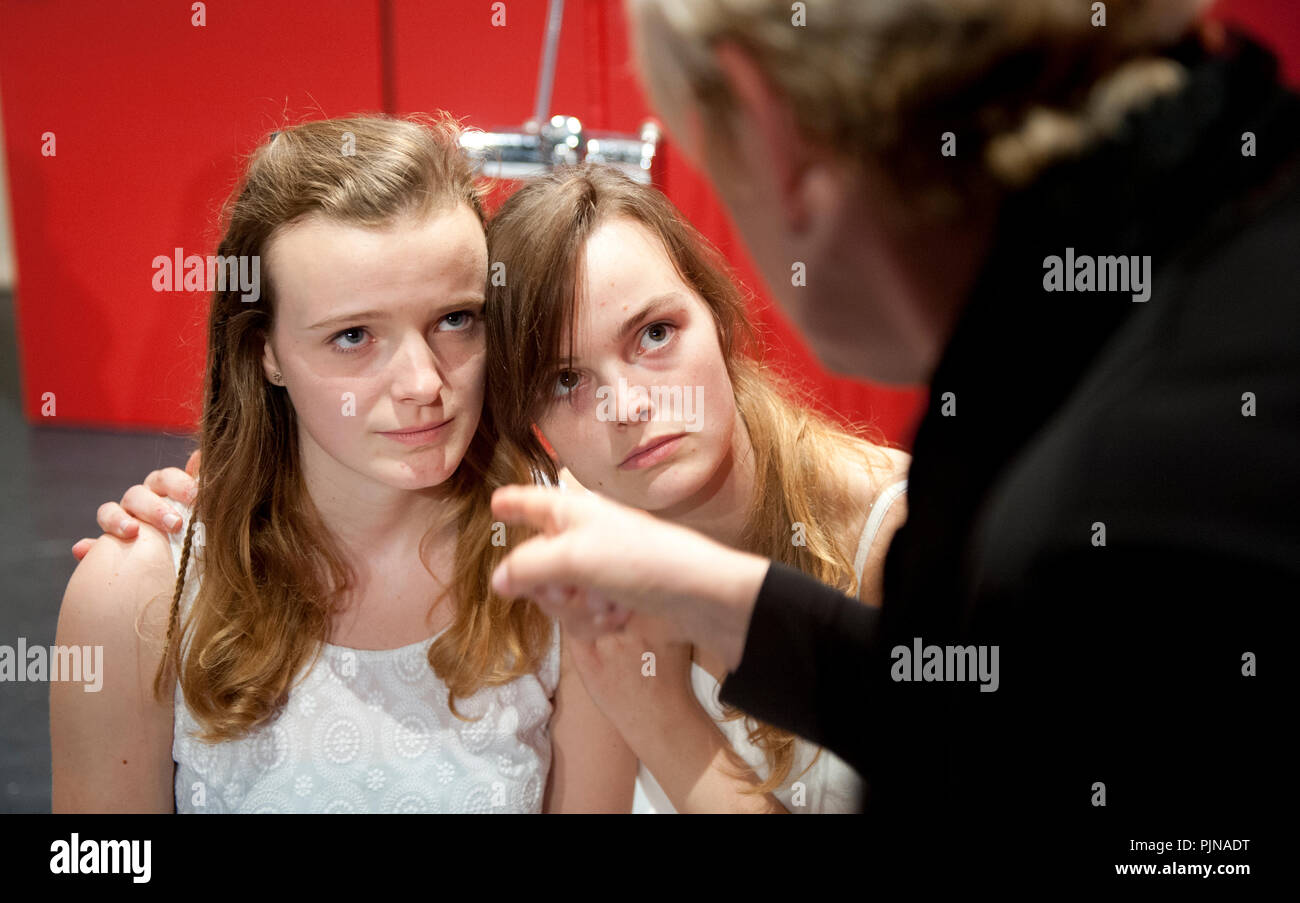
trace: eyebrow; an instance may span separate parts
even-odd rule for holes
[[[616,334],[616,341],[623,341],[647,315],[657,308],[669,302],[680,300],[681,294],[677,291],[671,291],[649,298],[638,312],[624,321]]]
[[[318,322],[308,327],[310,329],[317,329],[346,322],[353,322],[361,320],[373,320],[386,318],[389,314],[380,310],[365,310],[333,316]]]
[[[346,323],[353,323],[365,320],[387,320],[391,315],[388,311],[376,309],[369,309],[329,317],[306,328],[313,330]],[[468,307],[485,305],[485,298],[481,295],[473,295],[462,299],[439,306],[439,313],[440,317],[445,312],[452,312]]]

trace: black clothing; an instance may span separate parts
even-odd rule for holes
[[[1191,40],[1173,50],[1191,76],[1182,90],[1129,117],[1119,134],[1079,159],[1057,164],[1003,205],[993,247],[932,378],[930,403],[915,438],[908,494],[909,516],[887,555],[883,609],[866,607],[789,568],[773,563],[757,600],[741,665],[723,684],[720,699],[832,749],[861,771],[869,787],[864,809],[885,832],[928,823],[950,840],[1011,853],[1028,844],[1051,850],[1064,835],[1143,837],[1136,828],[1149,824],[1169,839],[1195,822],[1225,837],[1251,837],[1281,775],[1269,765],[1292,707],[1272,709],[1264,694],[1290,666],[1277,620],[1300,598],[1300,98],[1278,86],[1272,55],[1238,34],[1227,53],[1210,56]],[[898,681],[893,649],[923,644],[999,646],[998,689],[981,693],[979,681]],[[1046,291],[1046,258],[1151,255],[1150,300],[1135,303],[1132,291]],[[1242,675],[1248,652],[1258,658],[1258,676]],[[1243,156],[1244,132],[1253,132],[1257,156]]]

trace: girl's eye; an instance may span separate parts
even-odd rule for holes
[[[454,312],[445,316],[439,324],[440,328],[444,325],[451,327],[444,331],[465,331],[473,324],[475,315],[472,311],[465,310]]]
[[[343,331],[337,334],[330,340],[337,350],[346,353],[354,352],[365,346],[368,332],[364,327],[355,327]]]
[[[666,344],[672,334],[674,327],[670,324],[662,322],[649,325],[643,332],[640,346],[642,350],[654,350]],[[652,343],[647,346],[647,339]]]
[[[557,377],[554,395],[558,398],[566,398],[577,388],[580,383],[580,376],[576,371],[570,370],[562,370]]]

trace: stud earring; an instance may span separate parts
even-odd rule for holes
[[[272,381],[277,385],[281,384],[282,379],[282,375],[280,371],[277,370],[272,373]]]

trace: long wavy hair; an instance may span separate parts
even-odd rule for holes
[[[239,738],[273,718],[329,637],[333,614],[356,578],[304,487],[295,411],[284,389],[266,381],[261,357],[276,314],[274,274],[263,268],[260,300],[243,302],[238,285],[212,293],[208,321],[208,347],[199,436],[203,473],[171,603],[164,654],[153,685],[160,698],[176,679],[208,742]],[[223,257],[262,256],[276,231],[312,213],[343,223],[378,227],[408,215],[467,205],[485,222],[479,188],[459,146],[460,125],[446,113],[433,116],[363,116],[308,122],[279,130],[253,152],[222,213],[224,232],[216,252]],[[520,458],[509,456],[497,438],[490,411],[485,409],[468,451],[449,479],[450,512],[459,529],[453,577],[447,589],[454,607],[454,623],[429,647],[428,664],[448,688],[448,705],[458,718],[454,700],[536,670],[552,634],[548,616],[525,601],[499,598],[488,585],[494,566],[526,531],[507,531],[507,545],[496,545],[489,499],[495,486],[532,480]],[[178,613],[190,560],[198,560],[203,580],[183,626]],[[433,524],[419,546],[422,562],[435,528]]]
[[[530,181],[503,204],[487,228],[491,265],[504,264],[505,279],[489,285],[485,319],[488,354],[487,400],[504,442],[555,483],[559,469],[533,426],[550,399],[553,381],[542,377],[559,371],[572,352],[575,308],[582,293],[582,259],[587,240],[605,219],[624,216],[641,224],[661,241],[680,278],[702,298],[712,314],[735,400],[755,454],[755,486],[740,543],[742,548],[796,568],[853,596],[860,590],[853,565],[855,549],[844,544],[845,527],[862,516],[842,468],[826,466],[827,461],[860,460],[866,470],[892,464],[860,427],[852,434],[818,413],[792,382],[777,377],[754,356],[756,338],[745,316],[746,302],[723,257],[681,215],[662,193],[605,166],[586,165],[558,170]],[[763,749],[771,773],[753,792],[766,793],[784,783],[795,761],[794,735],[726,706],[727,720],[746,717],[750,740]],[[805,524],[805,545],[792,542],[795,524]]]

